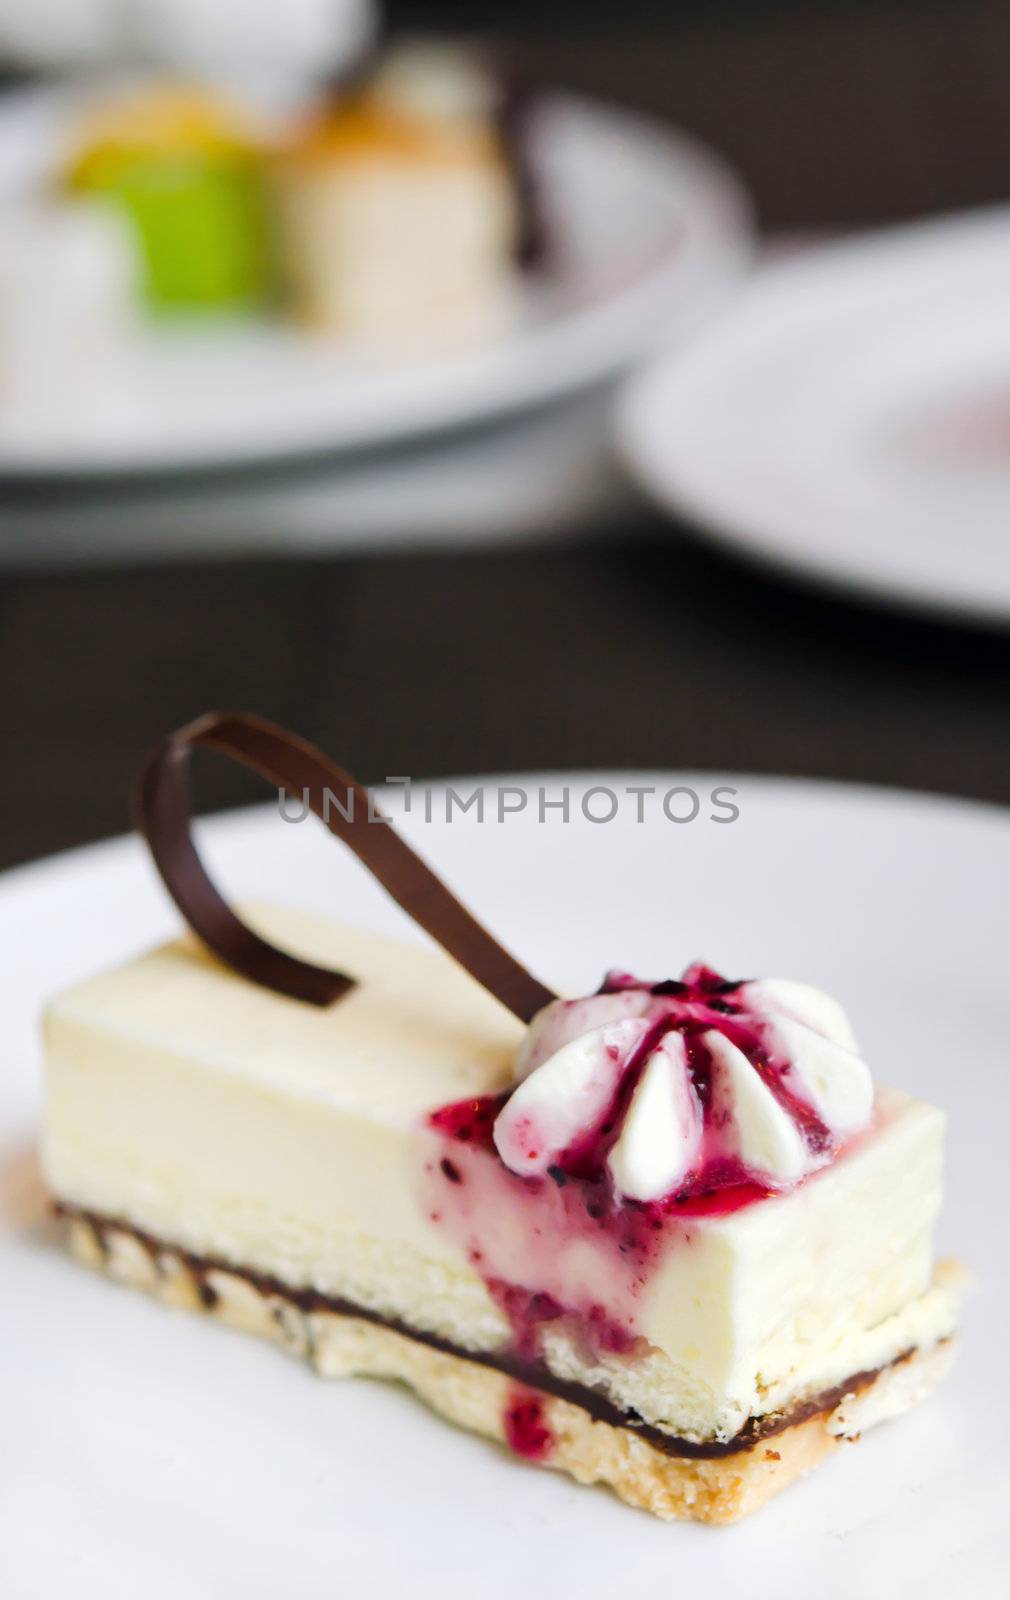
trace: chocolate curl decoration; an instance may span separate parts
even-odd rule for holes
[[[442,948],[518,1018],[525,1021],[556,996],[530,974],[473,917],[373,805],[367,790],[314,746],[269,721],[252,715],[209,713],[170,735],[150,756],[140,776],[136,798],[137,821],[164,884],[186,921],[215,955],[246,978],[283,995],[324,1007],[340,999],[356,982],[352,977],[308,962],[273,947],[242,922],[213,885],[199,857],[191,835],[192,810],[188,768],[193,749],[212,749],[242,764],[294,798],[303,799],[329,830],[346,844],[392,897]],[[327,803],[327,796],[340,798],[342,805]]]

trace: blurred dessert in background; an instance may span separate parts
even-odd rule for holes
[[[391,365],[470,351],[509,333],[536,302],[524,289],[536,260],[530,254],[531,176],[524,147],[525,105],[482,55],[460,47],[402,46],[379,56],[343,85],[304,98],[296,112],[224,88],[214,80],[188,82],[159,76],[103,84],[67,97],[51,152],[23,190],[0,196],[0,413],[4,436],[72,427],[72,417],[136,416],[141,394],[172,392],[172,355],[223,331],[217,350],[247,336],[284,348]]]
[[[369,79],[313,117],[292,142],[279,165],[279,213],[284,281],[297,317],[315,329],[370,341],[465,337],[497,331],[510,321],[521,230],[520,204],[509,151],[498,120],[502,86],[477,59],[461,51],[416,46],[394,52]]]
[[[258,460],[430,435],[582,391],[621,369],[692,306],[714,300],[744,264],[747,209],[738,184],[714,157],[649,120],[529,82],[519,49],[472,44],[385,48],[339,77],[324,66],[295,99],[259,93],[249,77],[213,68],[208,49],[199,67],[170,66],[164,54],[123,76],[98,74],[9,96],[0,110],[0,214],[27,201],[57,208],[88,202],[114,216],[135,259],[121,311],[134,325],[120,436],[95,439],[87,400],[79,407],[79,431],[50,440],[43,413],[29,445],[0,423],[0,471],[130,472]]]
[[[130,357],[136,333],[137,257],[125,225],[106,208],[82,201],[70,203],[9,205],[0,210],[0,416],[7,432],[17,425],[31,431],[42,421],[48,425],[70,423],[85,405],[93,421],[114,410],[129,388]]]
[[[242,112],[211,91],[158,85],[108,100],[90,112],[65,179],[71,193],[111,200],[130,223],[141,251],[145,300],[154,311],[245,310],[264,304],[271,285],[271,244],[264,154]]]
[[[502,79],[472,52],[445,46],[398,48],[297,116],[267,119],[211,88],[157,82],[105,95],[80,120],[60,183],[61,193],[108,202],[127,220],[139,251],[144,301],[156,312],[261,313],[377,350],[416,351],[481,341],[507,330],[516,314],[520,273],[528,265],[528,182],[511,104]]]

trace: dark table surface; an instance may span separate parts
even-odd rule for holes
[[[386,776],[583,767],[701,767],[844,778],[1009,802],[1010,637],[892,616],[801,592],[731,564],[642,507],[591,540],[458,553],[254,560],[0,575],[0,732],[6,757],[0,797],[0,866],[123,829],[129,780],[141,755],[158,735],[210,706],[255,709],[303,730],[370,782]],[[520,35],[541,76],[652,107],[707,137],[737,163],[754,189],[763,220],[776,225],[836,226],[1005,197],[1010,190],[1010,8],[994,0],[731,4],[668,6],[633,0],[619,12],[594,0],[569,28],[539,6],[393,0],[395,24],[496,28]],[[239,773],[210,762],[200,793],[208,807],[258,795]]]
[[[529,76],[633,104],[677,121],[718,148],[745,177],[767,228],[846,227],[991,201],[1010,196],[1010,98],[1006,91],[1006,65],[1010,57],[1010,9],[1005,0],[622,0],[581,0],[577,8],[543,4],[541,0],[387,0],[384,10],[393,28],[492,32],[515,46]]]
[[[900,618],[790,588],[730,563],[643,512],[635,524],[583,545],[317,560],[267,560],[9,576],[0,581],[0,678],[5,686],[0,733],[7,756],[0,798],[0,865],[123,830],[129,781],[144,751],[161,734],[209,707],[258,710],[314,738],[365,780],[521,769],[678,767],[781,773],[896,785],[1010,802],[1007,719],[1010,708],[1010,653],[1006,637]],[[210,757],[198,798],[207,807],[265,796],[256,785]]]

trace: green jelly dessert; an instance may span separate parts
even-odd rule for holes
[[[143,289],[148,303],[155,312],[240,311],[258,308],[267,301],[273,286],[265,159],[232,110],[205,92],[157,89],[109,105],[93,119],[67,175],[72,192],[105,198],[116,204],[133,226],[141,256]]]

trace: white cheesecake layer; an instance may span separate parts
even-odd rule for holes
[[[509,174],[502,163],[482,155],[444,163],[384,160],[368,154],[295,168],[286,175],[279,197],[287,276],[303,316],[320,329],[392,348],[405,341],[414,348],[490,337],[505,332],[516,310],[512,280],[512,261],[516,231],[516,205]]]
[[[530,1232],[543,1218],[526,1206],[482,1207],[502,1183],[520,1185],[484,1150],[459,1151],[467,1182],[444,1192],[475,1206],[473,1218],[447,1219],[432,1200],[443,1143],[422,1122],[433,1107],[505,1088],[522,1027],[446,957],[285,911],[254,918],[271,939],[362,979],[348,997],[327,1011],[284,999],[238,979],[186,938],[74,989],[54,1002],[47,1017],[47,1097],[43,1158],[51,1188],[64,1201],[129,1223],[187,1249],[358,1303],[474,1351],[504,1345],[509,1327],[467,1255],[470,1222],[487,1248],[484,1270],[577,1307],[595,1299],[625,1316],[629,1285],[615,1280],[614,1253],[562,1235],[542,1250]],[[632,1288],[634,1331],[651,1346],[644,1354],[593,1356],[557,1323],[545,1325],[543,1351],[557,1374],[600,1385],[646,1420],[693,1438],[731,1438],[747,1420],[947,1335],[953,1328],[956,1296],[943,1282],[932,1286],[932,1232],[940,1202],[943,1115],[927,1105],[883,1092],[873,1130],[850,1152],[792,1192],[726,1216],[685,1221],[644,1282]]]

